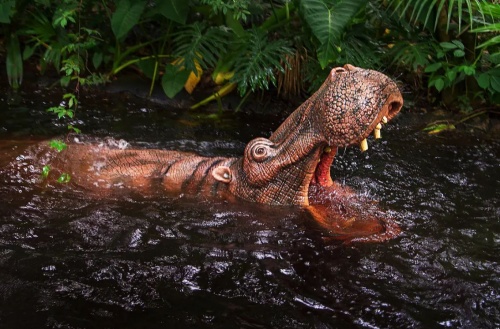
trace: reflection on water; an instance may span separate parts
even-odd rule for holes
[[[63,327],[68,328],[138,327],[293,328],[429,328],[437,327],[490,328],[500,327],[500,268],[498,261],[500,234],[500,189],[498,175],[500,146],[497,142],[475,141],[466,143],[457,137],[429,137],[418,131],[415,115],[403,113],[385,132],[383,141],[372,144],[369,151],[361,154],[357,149],[341,150],[332,169],[332,176],[364,195],[376,199],[402,227],[399,238],[383,243],[346,245],[324,239],[326,233],[299,208],[217,203],[186,198],[146,197],[131,194],[105,199],[88,198],[83,191],[74,191],[63,186],[53,188],[35,185],[2,168],[0,174],[0,321],[5,328]],[[139,111],[144,106],[138,105],[122,116],[100,115],[113,123],[93,119],[91,114],[82,114],[88,132],[122,138],[136,145],[194,150],[206,154],[238,154],[252,137],[267,135],[274,127],[269,123],[250,128],[242,118],[226,117],[224,123],[198,121],[183,114],[164,114],[159,110]],[[1,123],[4,139],[11,139],[23,117],[19,114],[8,123]],[[195,123],[180,129],[177,116]],[[156,119],[147,130],[145,123]]]

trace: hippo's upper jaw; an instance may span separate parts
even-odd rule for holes
[[[227,169],[231,179],[227,180],[231,193],[246,200],[260,203],[286,205],[309,205],[308,193],[310,185],[332,186],[333,182],[330,176],[330,167],[338,148],[360,143],[365,144],[368,136],[374,131],[376,139],[379,135],[381,126],[393,118],[400,110],[403,104],[401,93],[395,83],[385,75],[376,71],[357,68],[350,64],[343,67],[334,68],[320,89],[291,114],[269,139],[261,138],[254,139],[247,145],[243,158]]]

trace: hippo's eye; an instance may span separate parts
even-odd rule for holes
[[[259,161],[264,159],[267,155],[267,146],[262,145],[255,147],[253,150],[253,156],[254,160]]]
[[[257,162],[258,163],[265,161],[274,155],[276,151],[274,143],[268,139],[259,137],[251,141],[247,146],[245,150],[245,157],[249,163]]]

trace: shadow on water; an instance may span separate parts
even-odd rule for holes
[[[498,263],[500,229],[499,142],[463,139],[458,136],[430,137],[419,131],[420,117],[405,112],[386,128],[382,142],[371,143],[369,152],[361,153],[356,149],[340,150],[331,172],[335,179],[374,199],[398,221],[403,231],[399,238],[383,243],[346,245],[324,239],[324,232],[304,212],[296,208],[233,204],[176,197],[144,197],[132,194],[103,199],[90,198],[84,193],[63,186],[43,187],[5,170],[0,170],[0,322],[3,328],[61,327],[66,328],[144,327],[281,328],[494,328],[500,326],[500,267]],[[218,121],[202,120],[184,111],[151,108],[133,99],[119,100],[109,97],[99,107],[82,110],[78,115],[83,130],[90,135],[120,137],[143,147],[179,149],[210,155],[239,155],[250,138],[269,135],[282,118],[264,116],[250,123],[247,118],[226,114]],[[20,140],[53,135],[53,117],[44,113],[42,105],[26,105],[20,112],[1,104],[5,121],[0,124],[0,139],[17,141],[0,151],[22,148]]]

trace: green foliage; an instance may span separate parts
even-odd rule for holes
[[[4,23],[7,24],[11,23],[11,18],[15,12],[15,6],[16,2],[15,0],[11,0],[9,1],[5,0],[0,2],[0,23]]]
[[[429,58],[435,53],[437,45],[431,41],[432,42],[427,42],[423,41],[417,42],[402,41],[395,44],[389,52],[392,59],[392,63],[397,65],[400,67],[406,67],[410,68],[415,72],[421,67],[426,67],[430,62]]]
[[[305,21],[313,34],[318,41],[317,54],[320,64],[323,69],[330,63],[335,61],[336,57],[341,51],[339,44],[343,34],[347,26],[352,20],[357,12],[367,3],[367,0],[338,1],[324,0],[304,0],[300,2],[300,9]]]
[[[58,183],[69,183],[70,179],[71,181],[71,176],[67,173],[62,173],[60,177],[57,180]]]
[[[500,97],[499,88],[499,70],[500,54],[499,50],[500,39],[497,35],[499,31],[500,7],[485,0],[454,0],[450,1],[442,0],[413,0],[409,1],[391,0],[390,5],[411,33],[406,35],[407,47],[403,47],[404,42],[397,40],[392,52],[396,61],[412,68],[414,72],[421,75],[422,70],[430,88],[434,88],[441,95],[444,102],[450,106],[457,106],[468,111],[472,109],[471,102],[478,102],[486,100],[493,103]],[[472,80],[478,81],[475,85]],[[427,41],[421,39],[426,37]]]
[[[57,8],[54,14],[53,19],[52,25],[55,27],[60,26],[61,28],[65,28],[69,22],[76,23],[75,17],[78,9],[78,3],[75,1],[62,1]]]
[[[22,57],[19,40],[17,34],[11,34],[8,39],[8,43],[6,63],[7,73],[9,84],[15,89],[19,88],[22,82],[23,74],[23,64]]]
[[[167,97],[172,98],[183,89],[185,83],[188,78],[190,71],[184,69],[176,65],[170,64],[165,65],[165,71],[162,80],[162,87]]]
[[[42,178],[47,178],[49,174],[51,169],[50,166],[46,165],[42,167],[42,175],[41,173]]]
[[[246,21],[248,16],[252,14],[249,9],[251,2],[250,0],[201,0],[202,3],[211,6],[213,12],[217,13],[221,13],[224,15],[231,14],[235,20],[240,20]]]
[[[235,71],[240,73],[232,78],[232,81],[238,84],[238,90],[242,96],[249,89],[253,91],[260,89],[268,89],[270,81],[274,85],[276,85],[276,71],[284,72],[285,68],[283,67],[282,62],[286,62],[285,55],[293,53],[285,40],[281,40],[269,41],[266,34],[262,31],[257,29],[252,29],[248,34],[246,38],[241,39],[237,48],[238,50],[234,55],[231,63]]]
[[[423,131],[425,131],[429,133],[430,134],[437,134],[446,131],[451,131],[456,129],[456,127],[454,124],[448,123],[434,123],[424,128]]]
[[[146,1],[132,0],[120,0],[117,4],[117,9],[113,14],[111,18],[111,28],[117,40],[122,40],[132,28],[137,25],[146,5]]]
[[[438,61],[426,67],[425,72],[430,74],[429,87],[435,87],[439,92],[446,88],[452,87],[456,84],[461,81],[467,76],[475,76],[476,68],[474,64],[468,64],[460,59],[460,65],[454,65],[451,59],[456,58],[462,59],[465,55],[464,46],[462,42],[458,40],[454,40],[451,42],[441,42],[436,56]]]
[[[370,38],[366,33],[365,27],[357,25],[353,28],[351,32],[345,34],[344,38],[341,42],[340,47],[342,50],[338,56],[337,63],[349,63],[357,66],[371,68],[378,68],[383,67],[382,63],[382,59],[380,55],[380,50],[382,46],[380,43]]]
[[[67,148],[67,145],[63,142],[59,140],[52,140],[49,142],[49,146],[54,149],[60,152]]]
[[[57,118],[62,118],[66,117],[73,118],[74,116],[74,111],[76,110],[78,102],[77,96],[71,93],[66,93],[68,94],[63,95],[63,102],[61,102],[59,106],[49,108],[49,109],[46,110],[55,114],[59,117]]]
[[[399,13],[400,17],[402,18],[410,14],[410,21],[415,23],[420,22],[425,26],[434,30],[438,28],[439,21],[440,17],[438,13],[444,10],[446,11],[446,31],[450,30],[450,25],[454,19],[457,19],[458,26],[458,30],[462,32],[462,23],[465,19],[468,24],[474,25],[485,21],[485,14],[491,11],[487,9],[492,5],[486,0],[411,0],[407,1],[403,0],[389,0],[389,5],[394,7],[394,11]],[[430,26],[431,18],[433,18],[433,24]]]
[[[314,90],[333,67],[350,63],[358,66],[385,70],[403,70],[421,88],[428,87],[437,95],[446,96],[456,92],[451,99],[483,99],[493,103],[500,98],[500,36],[500,6],[485,0],[350,0],[277,0],[195,0],[148,1],[144,0],[59,0],[2,0],[0,4],[0,26],[4,38],[7,79],[14,88],[22,83],[24,62],[37,60],[42,74],[53,68],[60,73],[60,84],[65,88],[73,88],[74,99],[63,98],[63,103],[48,110],[62,119],[72,119],[76,114],[78,93],[81,87],[105,82],[125,69],[133,68],[151,80],[150,91],[158,81],[168,97],[173,97],[193,80],[191,73],[231,79],[222,88],[226,93],[237,87],[240,94],[267,89],[288,72],[287,54],[298,54],[303,63],[296,63],[295,79],[304,79]],[[69,125],[70,131],[79,131],[76,127]]]
[[[189,2],[185,0],[172,0],[170,1],[160,1],[158,5],[158,11],[168,19],[180,24],[186,24],[187,16],[189,12]]]
[[[187,71],[197,74],[196,62],[204,69],[215,66],[222,53],[226,51],[228,40],[228,35],[226,31],[218,27],[206,27],[204,23],[195,22],[195,23],[182,28],[178,33],[174,35],[174,42],[176,45],[174,52],[174,57],[181,59],[177,65],[185,67]]]
[[[60,68],[62,53],[62,47],[68,43],[67,36],[65,32],[61,28],[57,28],[53,26],[48,18],[41,12],[35,12],[27,23],[24,33],[28,38],[26,45],[25,52],[26,54],[25,59],[27,59],[40,50],[44,52],[40,54],[38,53],[40,60],[40,66],[43,73],[48,65],[53,65],[56,69]]]

